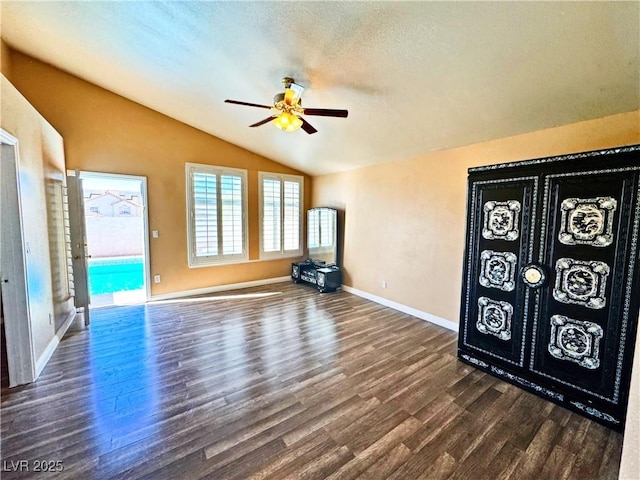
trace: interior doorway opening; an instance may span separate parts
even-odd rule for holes
[[[89,257],[87,263],[90,302],[92,308],[98,307],[146,302],[149,296],[148,225],[146,211],[146,177],[88,172],[81,172],[87,246]]]

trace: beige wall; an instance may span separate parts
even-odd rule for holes
[[[103,172],[146,176],[148,180],[149,229],[159,231],[159,239],[150,239],[150,255],[151,275],[161,274],[162,284],[152,284],[152,295],[278,277],[288,275],[291,260],[259,261],[258,198],[258,171],[301,174],[296,171],[198,130],[17,52],[11,51],[10,69],[12,82],[64,138],[67,168]],[[240,264],[188,269],[187,251],[185,190],[185,162],[192,162],[248,169],[249,241],[249,262]],[[310,200],[310,178],[305,176],[305,208]]]
[[[64,321],[73,309],[68,288],[66,266],[67,260],[64,248],[64,231],[53,224],[62,213],[62,198],[58,195],[64,183],[64,159],[62,138],[13,86],[2,74],[1,81],[1,127],[18,140],[19,190],[23,240],[26,252],[25,258],[26,281],[29,294],[27,301],[31,324],[32,342],[35,359],[40,359]]]
[[[640,143],[640,111],[628,113],[445,151],[431,153],[413,158],[336,174],[314,177],[312,206],[331,206],[345,210],[344,241],[344,268],[346,285],[457,323],[459,312],[465,230],[467,168],[474,166],[624,145]],[[382,290],[381,283],[385,279],[388,288]]]

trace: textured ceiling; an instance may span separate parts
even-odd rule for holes
[[[313,175],[339,171],[604,116],[640,108],[640,2],[54,2],[14,2],[2,0],[2,39],[14,48],[167,115],[240,146]],[[303,97],[305,107],[349,109],[349,118],[306,117],[319,133],[285,133],[268,124],[254,129],[247,126],[268,116],[268,111],[222,103],[227,98],[270,105],[283,76],[292,76],[306,88]]]

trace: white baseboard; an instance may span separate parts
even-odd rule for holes
[[[206,294],[226,291],[246,288],[284,282],[291,281],[291,276],[284,276],[282,277],[278,277],[253,281],[231,284],[182,291],[156,295],[152,295],[148,301],[167,300],[190,296]]]
[[[374,302],[394,309],[448,329],[456,332],[460,329],[458,323],[448,320],[396,302],[368,293],[346,285],[342,285],[341,289],[347,292],[356,295]]]
[[[35,376],[34,380],[37,379],[46,366],[51,357],[73,321],[75,320],[77,314],[75,306],[69,313],[62,325],[58,330],[47,346],[44,351],[36,361],[35,368]]]

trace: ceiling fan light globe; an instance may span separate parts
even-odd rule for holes
[[[292,132],[298,130],[302,125],[302,120],[296,115],[287,112],[283,112],[274,119],[272,123],[277,127],[283,131]]]

